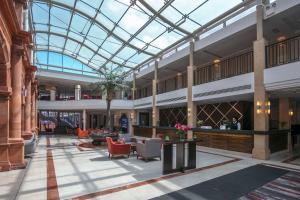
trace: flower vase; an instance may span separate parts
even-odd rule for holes
[[[181,141],[185,139],[185,134],[180,134],[180,139]]]

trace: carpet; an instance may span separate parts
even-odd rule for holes
[[[273,184],[272,181],[276,181],[280,180],[282,182],[280,184],[288,179],[291,182],[285,186],[287,190],[300,191],[300,173],[296,172],[291,172],[287,170],[263,165],[255,165],[223,176],[188,187],[183,189],[160,196],[152,199],[157,200],[194,200],[192,199],[203,200],[205,199],[210,200],[217,200],[250,199],[264,199],[263,196],[270,197],[267,199],[272,199],[271,196],[277,195],[278,191],[272,190],[270,188],[268,184]],[[286,199],[300,199],[294,197],[297,196],[297,191],[296,194],[290,195],[288,193]],[[253,198],[257,192],[258,193],[262,194],[262,190],[266,193],[259,198]],[[270,190],[266,191],[264,187],[268,187]],[[289,178],[292,176],[296,177],[293,179]],[[276,199],[282,199],[281,197]],[[281,185],[282,189],[284,187]],[[274,184],[278,184],[277,182]]]

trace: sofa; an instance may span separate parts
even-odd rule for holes
[[[129,157],[131,149],[131,144],[127,144],[119,142],[114,142],[111,137],[106,137],[106,140],[109,154],[109,158],[112,158],[114,156],[123,156],[125,155]]]
[[[156,158],[160,158],[161,160],[161,152],[162,140],[159,138],[150,138],[152,139],[148,139],[143,142],[139,142],[136,144],[137,158],[138,160],[140,156],[142,158],[146,161],[147,161],[150,159]]]
[[[30,155],[30,154],[34,153],[36,147],[37,139],[36,135],[34,134],[32,134],[31,138],[27,140],[24,140],[24,152],[26,156]]]
[[[120,134],[118,135],[118,139],[124,141],[126,143],[135,143],[136,141],[136,139],[132,137],[131,138],[131,134],[127,133],[123,134]]]
[[[76,128],[76,132],[78,137],[81,138],[86,138],[89,134],[89,130],[84,130],[86,131],[79,129],[81,128]]]

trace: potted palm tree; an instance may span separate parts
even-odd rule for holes
[[[106,95],[106,101],[107,105],[106,110],[106,114],[107,118],[105,126],[106,129],[112,131],[111,114],[111,103],[113,99],[115,92],[115,91],[129,87],[127,83],[125,82],[125,78],[122,76],[116,71],[110,70],[112,71],[99,71],[99,81],[94,83],[90,84],[90,89],[95,93]]]

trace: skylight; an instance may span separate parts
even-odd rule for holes
[[[122,73],[126,72],[133,69],[140,64],[151,58],[176,42],[189,35],[194,31],[211,20],[243,1],[241,0],[233,0],[223,3],[219,0],[101,0],[32,0],[30,9],[31,19],[31,28],[34,35],[34,40],[35,64],[39,66],[51,66],[51,59],[57,59],[56,57],[47,55],[47,60],[42,59],[42,55],[49,51],[51,55],[62,54],[74,59],[94,70],[117,70]],[[61,68],[66,68],[73,67],[71,63],[63,62]]]

